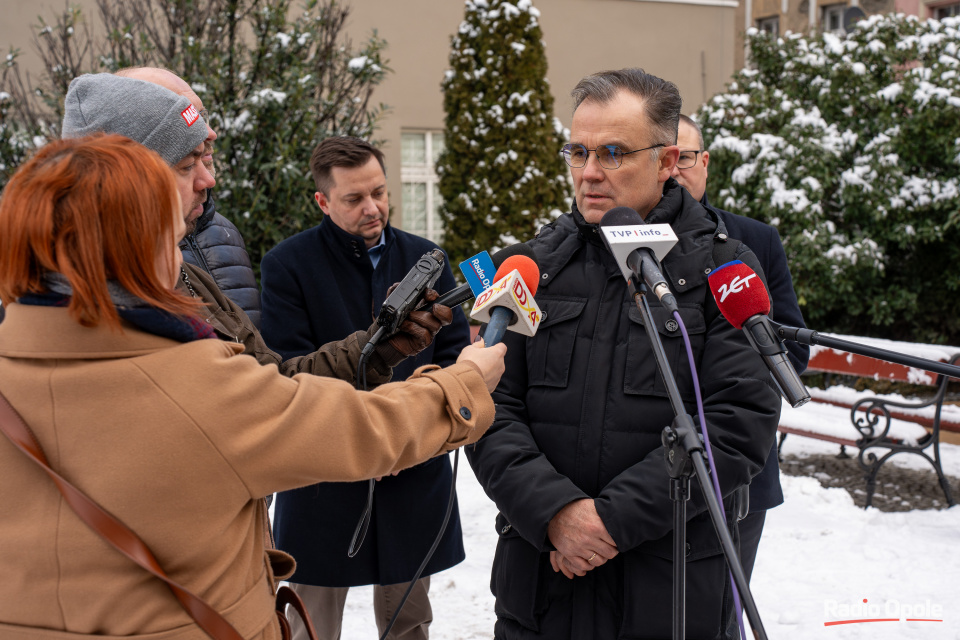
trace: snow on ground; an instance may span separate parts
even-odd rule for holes
[[[824,489],[814,478],[782,476],[786,503],[769,512],[751,587],[770,640],[892,640],[897,639],[960,640],[960,506],[946,511],[917,511],[894,513],[858,509],[843,489]],[[461,457],[458,492],[467,561],[432,578],[431,593],[435,619],[430,632],[432,640],[478,640],[493,638],[493,599],[489,591],[489,573],[497,538],[494,528],[496,510],[477,483],[468,464]],[[372,589],[367,587],[352,590],[347,600],[342,639],[377,639],[372,613]],[[791,435],[785,442],[785,454],[837,453],[837,445]],[[936,618],[943,622],[875,622],[825,626],[830,621],[897,617],[898,612],[912,618]],[[955,477],[960,476],[960,446],[942,445],[945,471]],[[890,462],[923,468],[916,456],[895,456]]]

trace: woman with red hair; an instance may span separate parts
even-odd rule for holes
[[[185,229],[172,171],[158,155],[125,138],[111,135],[51,142],[20,169],[0,197],[0,295],[7,313],[0,327],[0,391],[31,429],[51,468],[140,537],[169,577],[207,603],[244,638],[279,638],[281,629],[274,616],[275,569],[286,559],[285,576],[293,571],[289,556],[270,549],[264,495],[324,481],[354,481],[389,474],[478,439],[494,419],[490,393],[502,371],[503,349],[466,348],[455,365],[444,369],[425,367],[407,381],[360,393],[343,381],[306,375],[287,378],[242,353],[243,347],[216,340],[202,318],[203,308],[174,289],[181,261],[177,244]],[[208,637],[164,583],[110,545],[75,513],[49,476],[9,439],[0,435],[0,568],[0,636],[7,640],[71,639],[102,635],[163,640],[197,640]]]

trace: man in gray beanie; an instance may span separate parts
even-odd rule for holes
[[[173,169],[184,210],[184,220],[188,225],[201,215],[207,194],[206,190],[214,186],[215,180],[209,169],[201,161],[208,129],[199,112],[186,97],[180,96],[156,84],[109,74],[87,74],[74,79],[71,83],[66,96],[62,134],[63,138],[80,137],[97,132],[116,133],[127,137],[157,152]]]
[[[187,222],[187,233],[179,245],[185,262],[198,266],[211,275],[222,292],[242,308],[258,328],[260,327],[261,307],[259,290],[252,266],[242,235],[234,223],[221,214],[214,197],[214,190],[208,189],[201,216],[195,220]],[[169,70],[152,67],[135,67],[118,70],[115,75],[146,81],[160,86],[188,99],[198,110],[207,122],[207,133],[203,162],[214,176],[214,144],[218,135],[213,129],[202,100],[187,82]]]

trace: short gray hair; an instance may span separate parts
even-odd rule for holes
[[[586,99],[602,104],[610,103],[620,91],[626,91],[640,98],[644,104],[644,111],[657,138],[654,142],[672,145],[676,144],[678,123],[682,104],[680,93],[675,84],[647,73],[639,68],[629,68],[613,71],[604,71],[583,77],[570,94],[574,100],[574,112]]]
[[[691,127],[696,131],[698,138],[698,147],[700,150],[704,150],[704,141],[701,130],[699,126],[694,119],[684,114],[680,114],[679,120],[685,124]]]

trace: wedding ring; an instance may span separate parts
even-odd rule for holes
[[[597,553],[595,551],[593,554],[587,561],[589,564],[597,555]]]

